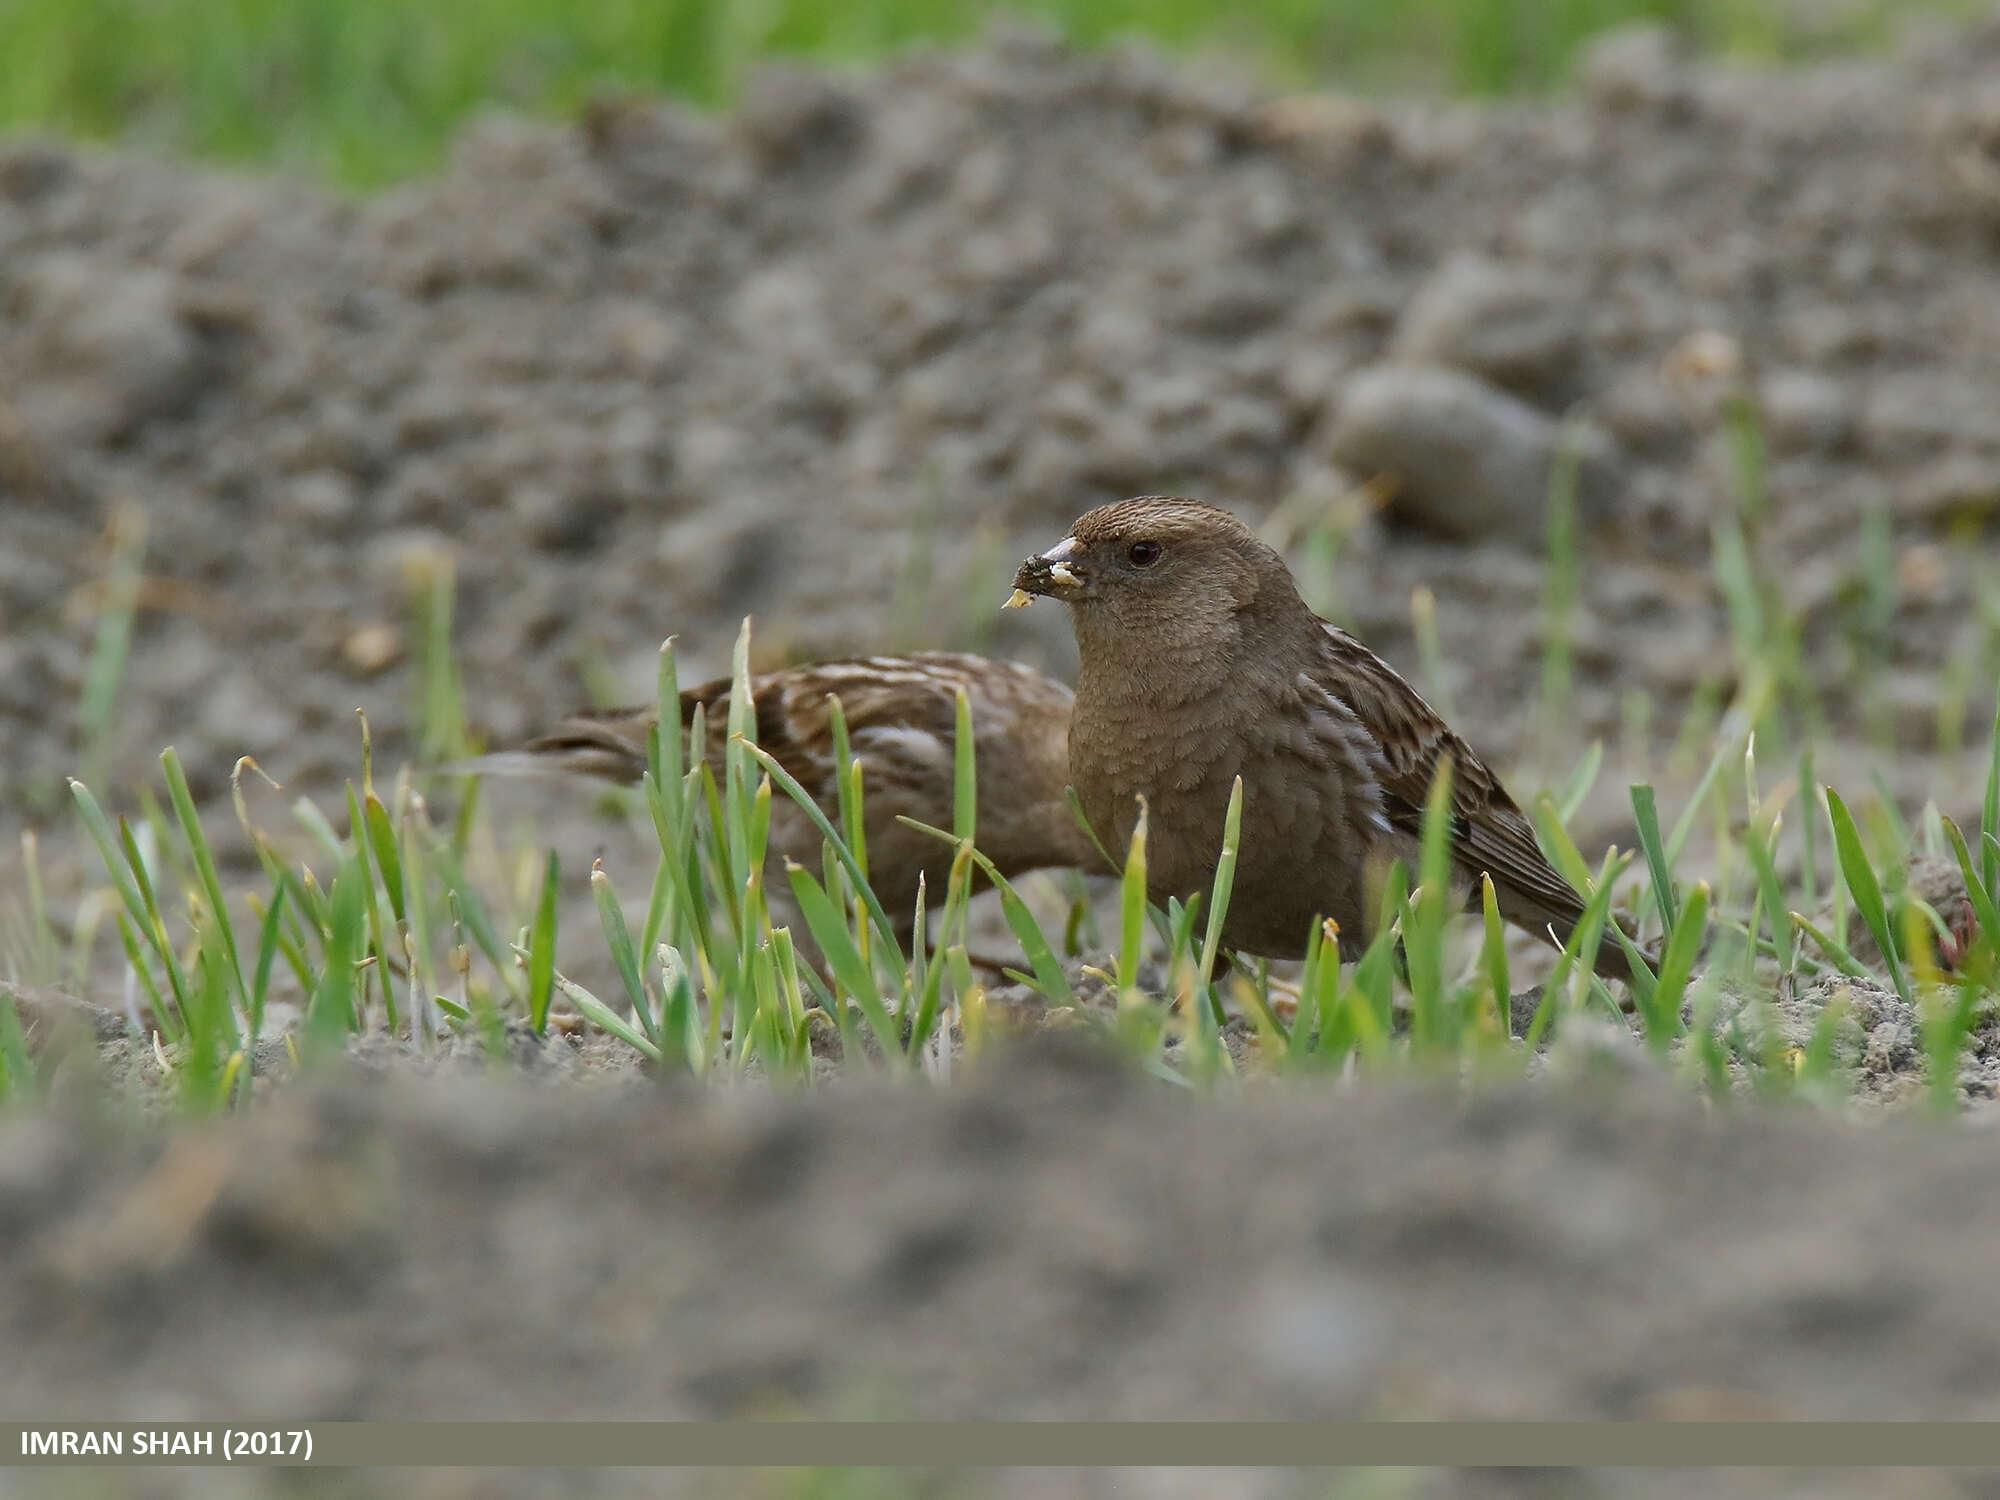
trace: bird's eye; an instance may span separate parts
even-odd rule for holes
[[[1159,561],[1163,554],[1164,549],[1160,543],[1150,540],[1141,540],[1132,544],[1128,552],[1128,559],[1134,566],[1142,568],[1150,567]]]

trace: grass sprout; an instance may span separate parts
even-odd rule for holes
[[[836,700],[830,783],[808,789],[757,739],[748,620],[735,641],[725,732],[711,743],[706,707],[683,716],[673,640],[658,655],[658,716],[636,805],[652,838],[642,872],[570,871],[546,849],[508,858],[476,776],[378,770],[368,720],[358,719],[358,773],[335,798],[295,800],[277,828],[254,811],[256,763],[240,760],[229,779],[233,828],[213,829],[176,751],[160,754],[157,781],[115,790],[104,785],[144,531],[119,530],[86,687],[85,775],[70,782],[72,808],[103,876],[68,905],[46,891],[38,837],[22,839],[25,901],[0,914],[0,969],[14,985],[83,984],[104,937],[114,940],[127,1018],[187,1110],[249,1109],[280,996],[291,1009],[282,1053],[307,1065],[375,1032],[431,1048],[454,1037],[503,1059],[516,1038],[585,1027],[629,1049],[659,1077],[745,1074],[810,1082],[821,1059],[942,1081],[983,1053],[1026,996],[1172,1083],[1211,1088],[1249,1070],[1315,1076],[1411,1067],[1521,1071],[1582,1012],[1616,1018],[1710,1094],[1838,1099],[1865,987],[1912,1018],[1938,1111],[1959,1109],[2000,989],[2000,710],[1993,718],[1976,828],[1936,805],[1899,810],[1878,772],[1855,797],[1820,782],[1815,750],[1824,729],[1796,618],[1758,555],[1767,508],[1761,443],[1747,402],[1729,417],[1739,493],[1714,530],[1716,583],[1732,624],[1732,670],[1692,704],[1664,783],[1628,787],[1637,848],[1584,854],[1570,828],[1606,769],[1604,745],[1593,741],[1561,783],[1528,802],[1541,847],[1584,902],[1523,1025],[1519,960],[1491,879],[1466,882],[1451,858],[1453,766],[1439,767],[1410,857],[1370,867],[1368,933],[1344,932],[1323,914],[1300,933],[1295,966],[1230,953],[1226,941],[1251,787],[1234,782],[1205,887],[1160,904],[1149,890],[1151,811],[1142,799],[1114,860],[1118,886],[1101,917],[1078,879],[1050,929],[983,849],[971,705],[957,696],[951,826],[899,820],[949,848],[944,875],[893,916],[869,881],[869,783]],[[418,765],[449,763],[469,748],[452,641],[453,575],[438,561],[412,580],[419,644]],[[1552,481],[1541,730],[1564,736],[1578,579],[1573,460]],[[0,990],[0,1099],[37,1098],[44,1071],[12,993]],[[1020,955],[998,978],[972,956],[974,896],[989,887]],[[1873,523],[1864,655],[1881,671],[1894,585]],[[811,862],[768,858],[773,816],[792,803],[821,840]],[[1436,598],[1420,591],[1411,604],[1425,682],[1444,696]],[[1919,855],[1946,859],[1965,888],[1935,909],[1910,871]],[[1778,1043],[1771,1016],[1813,984],[1829,999]],[[1594,971],[1606,941],[1621,945],[1635,977],[1616,993]],[[587,886],[595,922],[565,923]],[[1309,540],[1315,515],[1301,508],[1286,525]],[[589,964],[606,976],[595,993],[577,978]]]

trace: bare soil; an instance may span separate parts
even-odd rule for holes
[[[356,772],[358,705],[389,767],[411,754],[410,577],[450,558],[469,713],[489,744],[511,744],[582,699],[648,694],[657,641],[676,632],[691,672],[723,666],[738,618],[755,613],[762,660],[901,646],[977,646],[1067,668],[1058,612],[995,615],[1013,561],[1098,500],[1152,489],[1202,494],[1282,531],[1331,513],[1349,530],[1335,560],[1294,552],[1316,601],[1445,698],[1468,735],[1529,789],[1604,738],[1610,753],[1578,840],[1627,842],[1624,783],[1693,775],[1672,749],[1692,701],[1733,688],[1728,621],[1708,557],[1712,522],[1737,503],[1725,410],[1747,397],[1763,419],[1770,503],[1755,544],[1797,611],[1828,723],[1820,774],[1969,815],[1978,799],[1992,622],[1976,606],[2000,501],[2000,22],[1870,61],[1775,77],[1691,64],[1642,32],[1607,40],[1566,102],[1488,107],[1274,98],[1130,51],[1082,57],[1024,36],[847,80],[773,71],[727,121],[608,99],[571,127],[494,118],[469,129],[444,177],[358,203],[285,182],[26,139],[0,151],[0,834],[37,826],[62,921],[89,873],[64,794],[114,510],[145,512],[147,577],[106,787],[133,787],[173,742],[233,866],[227,771],[249,753],[296,793],[325,797]],[[1,1408],[59,1415],[692,1416],[755,1412],[964,1416],[1994,1416],[1992,1145],[1983,1133],[1699,1106],[1605,1047],[1611,1083],[1484,1096],[1415,1089],[1254,1088],[1201,1104],[1075,1061],[979,1074],[951,1091],[845,1083],[813,1094],[657,1089],[605,1055],[547,1043],[527,1085],[391,1047],[375,1081],[280,1093],[245,1126],[160,1132],[22,1119],[0,1141]],[[1551,740],[1536,729],[1544,633],[1541,504],[1561,419],[1583,421],[1583,586],[1574,700]],[[571,868],[648,869],[585,793],[518,790],[495,805]],[[1912,1017],[1863,994],[1849,1061],[1910,1092]],[[916,1476],[912,1493],[1111,1493],[1090,1476],[1048,1476],[1054,1490]],[[1410,619],[1415,587],[1435,591],[1444,680],[1420,671]],[[1224,1477],[1191,1493],[1339,1493],[1335,1481]],[[1405,1494],[1483,1494],[1523,1480],[1416,1475]],[[1868,518],[1886,521],[1887,596],[1866,581]],[[1718,1476],[1713,1492],[1790,1493],[1787,1476]],[[1664,1493],[1645,1477],[1609,1475],[1575,1493]],[[1166,1476],[1134,1474],[1121,1493],[1181,1493]],[[1403,477],[1360,508],[1355,487],[1384,469]],[[1982,1493],[1959,1476],[1901,1494]]]
[[[857,81],[771,72],[735,118],[711,123],[647,101],[605,101],[573,128],[495,119],[469,129],[445,178],[353,203],[287,183],[24,140],[0,153],[0,449],[5,817],[50,826],[80,750],[75,712],[93,624],[94,541],[119,501],[146,510],[149,573],[110,785],[128,785],[172,742],[210,800],[245,752],[297,792],[335,790],[357,765],[354,708],[366,708],[389,766],[410,748],[407,568],[448,552],[459,570],[458,640],[472,719],[507,745],[592,693],[649,694],[656,644],[674,632],[692,671],[723,667],[740,616],[756,613],[765,657],[969,642],[1065,667],[1059,612],[995,613],[1012,562],[1093,502],[1158,489],[1309,519],[1381,469],[1403,477],[1315,592],[1392,659],[1414,671],[1410,591],[1433,588],[1455,715],[1500,763],[1526,760],[1542,651],[1542,507],[1550,423],[1582,399],[1590,424],[1578,695],[1551,773],[1601,735],[1638,763],[1669,741],[1698,682],[1730,687],[1726,623],[1708,559],[1711,520],[1734,501],[1720,405],[1734,391],[1756,398],[1767,430],[1771,514],[1760,541],[1798,609],[1823,683],[1853,681],[1865,508],[1888,506],[1898,572],[1884,686],[1900,748],[1931,749],[1940,675],[1982,625],[1970,604],[2000,475],[2000,318],[1991,292],[2000,216],[1989,88],[2000,24],[1874,62],[1777,77],[1687,66],[1637,32],[1602,43],[1573,103],[1505,108],[1266,98],[1127,52],[1085,58],[1021,37],[966,56],[919,57]],[[1952,809],[1966,789],[1917,755],[1891,767]],[[1652,705],[1645,733],[1623,734],[1633,692]],[[1835,731],[1859,735],[1859,705],[1832,702]]]
[[[1236,1089],[1202,1100],[1130,1077],[1091,1053],[1050,1046],[989,1064],[950,1091],[851,1079],[808,1094],[683,1086],[587,1091],[465,1078],[356,1077],[282,1094],[253,1123],[146,1132],[88,1114],[17,1121],[0,1143],[0,1233],[10,1294],[0,1301],[0,1409],[64,1418],[597,1418],[780,1416],[943,1418],[1988,1418],[2000,1404],[2000,1313],[1988,1291],[2000,1200],[1988,1133],[1847,1125],[1808,1111],[1710,1110],[1639,1068],[1584,1068],[1563,1088]],[[1334,1482],[1222,1474],[1191,1490],[1128,1474],[1117,1493],[1341,1494]],[[973,1476],[928,1493],[1110,1494],[1100,1481],[1055,1475],[1044,1490]],[[1437,1474],[1391,1494],[1550,1493]],[[1675,1493],[1638,1477],[1598,1476],[1575,1494]],[[1786,1493],[1769,1474],[1703,1485],[1703,1493]],[[1965,1478],[1887,1493],[1983,1494]],[[1820,1476],[1799,1493],[1881,1494]]]

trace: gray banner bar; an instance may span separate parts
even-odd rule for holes
[[[539,1422],[319,1423],[241,1427],[225,1423],[0,1424],[0,1465],[22,1465],[603,1466],[881,1466],[964,1467],[1145,1465],[1182,1466],[2000,1466],[2000,1424],[1963,1422],[1627,1423],[1341,1423],[803,1422]]]

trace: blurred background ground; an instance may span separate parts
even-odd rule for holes
[[[1972,806],[1999,637],[1986,543],[2000,486],[2000,322],[1991,290],[2000,190],[1992,85],[2000,27],[1987,23],[1874,59],[1774,75],[1689,62],[1665,32],[1619,32],[1580,60],[1577,88],[1553,103],[1476,105],[1277,95],[1127,47],[1090,54],[1024,35],[855,77],[760,71],[719,118],[639,97],[602,98],[574,125],[492,117],[466,128],[442,176],[355,200],[303,183],[17,136],[0,159],[1,716],[4,831],[40,827],[60,868],[70,826],[62,778],[81,768],[116,800],[175,743],[201,801],[219,810],[230,765],[250,753],[292,792],[327,797],[355,770],[359,706],[390,768],[414,752],[413,581],[455,565],[465,706],[487,744],[511,744],[575,703],[648,695],[658,640],[676,632],[690,674],[722,668],[739,617],[758,615],[760,660],[903,646],[984,646],[1066,669],[1070,647],[1058,611],[995,615],[1011,562],[1094,502],[1143,490],[1188,491],[1235,507],[1289,542],[1313,598],[1411,674],[1528,793],[1603,738],[1611,752],[1578,841],[1625,834],[1624,784],[1693,778],[1743,656],[1709,552],[1713,524],[1745,503],[1726,414],[1752,398],[1766,447],[1756,558],[1796,617],[1827,724],[1820,774],[1851,787],[1876,768],[1905,805]],[[1561,417],[1585,421],[1573,681],[1547,698],[1543,499]],[[87,674],[107,604],[136,600],[136,632],[122,687],[90,715]],[[583,859],[622,831],[566,790],[531,833]],[[1421,661],[1411,619],[1416,587],[1432,590],[1441,658]]]

